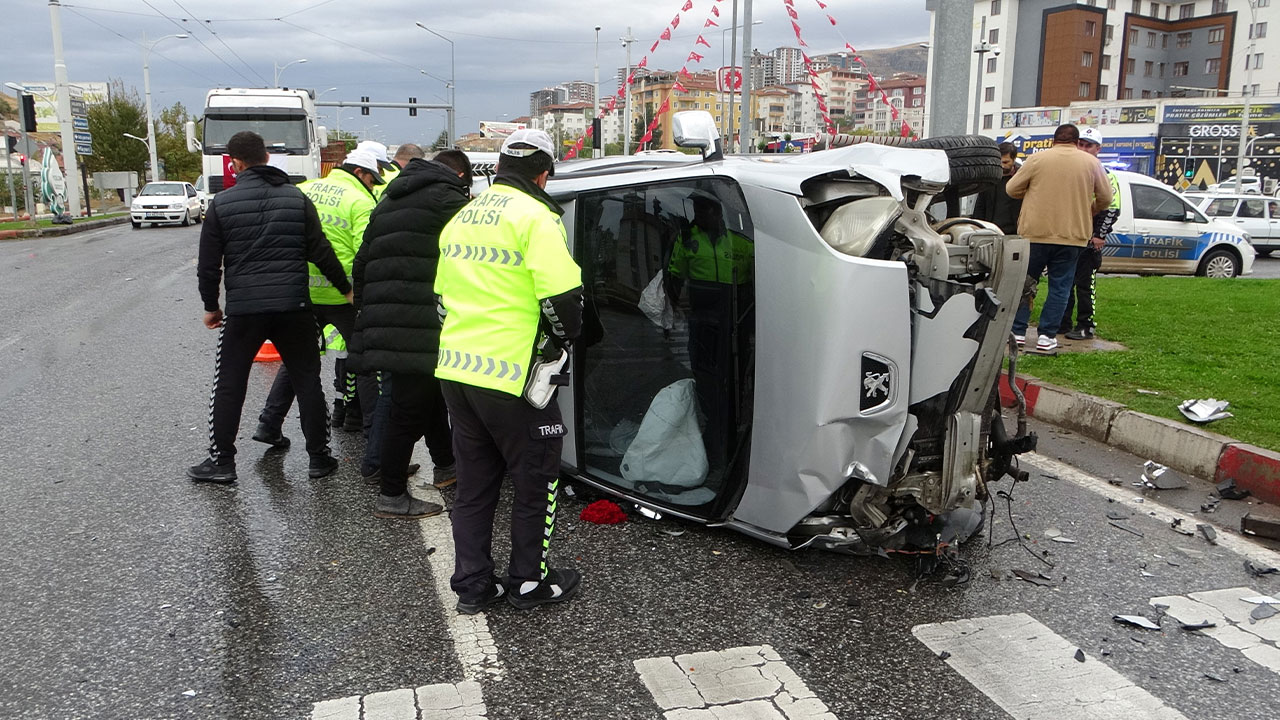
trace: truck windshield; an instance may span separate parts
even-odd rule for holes
[[[204,125],[204,154],[223,154],[228,141],[235,133],[246,130],[252,131],[262,136],[269,152],[305,155],[309,153],[309,140],[306,116],[297,116],[249,112],[226,113],[220,112],[216,114],[206,114]]]

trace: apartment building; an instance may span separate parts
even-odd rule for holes
[[[1280,53],[1268,50],[1268,26],[1280,22],[1280,0],[1193,0],[1166,2],[1147,0],[976,0],[974,4],[968,97],[973,104],[977,92],[977,132],[999,128],[999,113],[1005,109],[1069,104],[1073,102],[1207,96],[1280,95]]]

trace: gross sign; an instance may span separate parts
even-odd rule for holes
[[[740,67],[734,66],[725,66],[717,69],[717,81],[718,91],[723,92],[740,90],[742,85],[743,75]]]

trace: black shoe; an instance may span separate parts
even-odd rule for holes
[[[406,493],[393,497],[379,494],[373,513],[375,517],[393,519],[417,519],[435,516],[443,512],[443,507],[439,504],[417,499]]]
[[[518,609],[527,610],[543,604],[562,602],[575,596],[580,584],[581,576],[577,570],[565,568],[551,569],[541,582],[527,592],[520,592],[520,587],[514,587],[508,595],[509,603]]]
[[[203,462],[188,468],[187,475],[192,481],[222,484],[230,484],[238,481],[234,462],[218,463],[207,457]]]
[[[324,477],[335,471],[339,465],[339,461],[335,458],[327,454],[323,455],[314,455],[310,457],[308,474],[310,478],[315,479]]]
[[[265,423],[259,423],[256,431],[252,438],[254,440],[272,446],[272,449],[287,449],[291,443],[289,438],[285,437],[279,429],[272,429]]]
[[[339,428],[343,427],[345,416],[345,402],[341,399],[335,399],[333,402],[333,409],[330,420],[331,427],[335,428]]]
[[[490,587],[483,596],[476,598],[465,598],[460,596],[456,606],[457,613],[467,615],[473,615],[481,612],[488,607],[504,599],[506,595],[506,590],[501,580],[493,577]]]
[[[1093,327],[1078,327],[1066,333],[1065,338],[1072,340],[1080,340],[1093,339],[1095,336],[1095,331]]]
[[[380,468],[370,473],[361,472],[362,479],[371,484],[376,485],[380,483],[382,478],[382,472]],[[420,469],[421,465],[417,463],[412,463],[407,467],[406,477],[410,477],[416,474]]]
[[[348,408],[344,420],[341,427],[344,431],[351,432],[363,432],[363,418],[362,414],[358,412],[358,408]]]

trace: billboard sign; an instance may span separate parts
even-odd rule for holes
[[[37,132],[58,132],[56,87],[55,83],[24,82],[18,84],[22,86],[25,92],[34,96],[37,126]],[[109,88],[107,82],[79,82],[70,84],[73,105],[78,99],[85,105],[103,103],[109,99]],[[72,115],[84,115],[84,107],[72,107]],[[78,108],[82,112],[75,112]]]
[[[517,130],[526,129],[527,123],[502,122],[494,121],[481,121],[479,124],[479,131],[482,137],[489,138],[505,138],[509,136]]]
[[[1242,122],[1243,105],[1165,105],[1163,123],[1238,123]],[[1251,103],[1251,119],[1255,122],[1280,121],[1280,104]]]
[[[1051,110],[1011,111],[1001,113],[1001,122],[1003,128],[1022,127],[1053,127],[1061,124],[1062,112],[1059,108]]]

